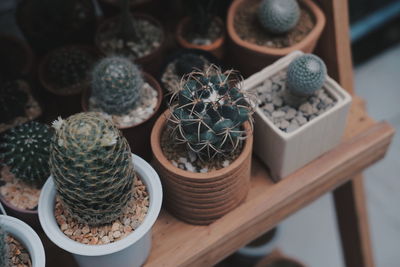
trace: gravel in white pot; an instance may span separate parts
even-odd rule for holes
[[[45,254],[43,246],[41,241],[39,237],[33,229],[28,225],[20,220],[13,217],[4,215],[0,215],[0,224],[4,230],[10,235],[19,241],[28,250],[32,263],[32,267],[45,267]]]
[[[149,194],[150,203],[147,215],[141,225],[126,237],[113,243],[102,245],[87,245],[72,240],[63,233],[56,221],[54,213],[56,191],[52,176],[48,179],[43,188],[39,201],[39,218],[44,231],[51,241],[61,248],[73,254],[74,257],[80,266],[95,267],[124,267],[141,266],[146,260],[150,252],[151,246],[151,230],[160,212],[162,201],[162,189],[158,174],[155,171],[146,161],[133,154],[133,159],[135,170],[138,175],[146,186]]]
[[[336,82],[328,76],[323,84],[322,88],[298,107],[293,107],[285,103],[285,93],[286,71],[291,62],[305,53],[295,51],[246,79],[243,86],[245,90],[250,90],[257,94],[258,106],[255,113],[254,150],[259,157],[269,168],[273,179],[278,180],[287,176],[338,145],[344,132],[347,116],[351,102],[351,96]]]

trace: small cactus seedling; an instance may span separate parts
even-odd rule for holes
[[[50,170],[54,180],[57,192],[68,213],[80,222],[95,226],[107,224],[112,222],[120,217],[131,198],[133,182],[135,176],[130,149],[127,141],[112,122],[103,118],[99,113],[89,112],[75,114],[64,120],[60,118],[52,124],[56,131],[50,147]]]
[[[0,266],[3,267],[8,267],[9,265],[9,257],[8,259],[9,248],[7,242],[7,234],[3,228],[4,227],[0,226]]]
[[[298,22],[300,15],[300,8],[296,0],[262,0],[258,10],[258,19],[261,25],[269,32],[275,34],[282,34],[287,32],[294,28]]]
[[[306,100],[310,96],[314,94],[317,90],[321,89],[326,80],[327,75],[327,71],[326,66],[322,60],[318,56],[311,54],[305,54],[298,57],[291,62],[288,67],[287,72],[287,79],[286,83],[287,91],[285,98],[288,104],[296,106],[300,104]]]
[[[25,111],[26,105],[28,101],[28,96],[25,92],[21,90],[17,81],[13,81],[11,82],[2,82],[0,89],[0,123],[9,123],[17,117],[21,116],[25,116]]]
[[[49,176],[50,174],[48,162],[49,160],[49,151],[51,139],[53,134],[51,130],[47,125],[33,121],[31,121],[13,128],[4,134],[1,145],[0,159],[4,165],[8,166],[10,170],[17,178],[26,183],[40,188]]]
[[[140,99],[144,82],[141,72],[137,66],[126,58],[111,56],[103,59],[95,65],[92,75],[92,87],[91,98],[102,111],[112,115],[122,115],[127,113],[132,109],[133,109]]]
[[[212,65],[206,71],[200,72],[194,72],[184,78],[179,89],[173,96],[170,103],[171,116],[170,119],[173,129],[174,140],[180,143],[186,144],[187,148],[196,153],[199,157],[207,160],[219,155],[222,156],[232,153],[237,149],[248,134],[243,128],[244,123],[252,120],[253,109],[247,100],[248,94],[239,88],[239,78],[236,72],[232,71],[227,71],[222,73],[220,69]]]
[[[175,64],[175,69],[176,73],[179,77],[183,77],[186,74],[188,74],[194,71],[201,71],[204,69],[205,61],[198,55],[190,53],[188,53],[180,56],[177,60]]]

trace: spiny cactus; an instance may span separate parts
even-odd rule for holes
[[[36,186],[40,188],[50,175],[48,162],[50,151],[49,153],[50,144],[53,133],[47,125],[35,121],[31,121],[13,128],[5,133],[2,139],[0,155],[0,159],[4,165],[10,167],[10,171],[20,180],[28,184]]]
[[[282,34],[287,32],[291,30],[297,24],[300,17],[300,8],[296,0],[263,0],[259,7],[258,12],[258,19],[261,25],[269,32],[275,34]]]
[[[185,0],[184,3],[188,13],[190,14],[192,30],[195,33],[202,35],[206,34],[209,30],[217,9],[216,3],[220,1],[212,0]]]
[[[49,59],[47,69],[50,78],[54,83],[58,85],[57,89],[61,90],[73,86],[78,85],[85,81],[88,76],[88,73],[94,61],[93,56],[82,50],[76,47],[66,47],[54,51],[49,55]]]
[[[139,32],[136,25],[133,15],[131,14],[130,7],[130,0],[119,0],[120,10],[121,8],[121,13],[119,19],[119,27],[117,32],[117,36],[126,42],[131,41],[136,41],[140,38],[139,36]]]
[[[17,81],[13,81],[11,82],[5,82],[1,84],[0,89],[0,123],[8,123],[14,119],[19,116],[25,116],[25,107],[28,100],[27,94],[19,88],[19,85]]]
[[[204,69],[205,61],[198,55],[190,53],[188,53],[180,56],[177,60],[175,64],[175,70],[177,75],[181,77],[185,75],[194,71],[200,71]]]
[[[127,141],[112,122],[103,118],[99,113],[89,112],[72,115],[65,120],[59,119],[53,123],[56,133],[51,143],[50,150],[50,170],[54,180],[57,192],[67,211],[80,222],[92,225],[101,225],[110,223],[119,218],[123,212],[132,196],[133,181],[135,174],[132,162],[130,149]]]
[[[141,72],[137,66],[126,58],[113,56],[103,59],[95,65],[92,75],[92,90],[91,95],[92,99],[101,110],[109,114],[121,115],[125,114],[135,107],[141,96],[144,82]]]
[[[0,266],[3,267],[8,267],[9,265],[9,257],[8,259],[9,248],[7,242],[7,234],[3,228],[4,227],[0,226]]]
[[[234,152],[239,146],[248,133],[243,129],[243,124],[247,121],[251,121],[253,109],[247,100],[248,96],[246,92],[242,91],[239,87],[239,78],[236,72],[232,71],[223,72],[213,65],[203,72],[194,72],[189,75],[183,80],[179,89],[173,96],[170,103],[171,116],[170,119],[173,129],[174,138],[177,142],[186,144],[187,148],[199,155],[200,158],[206,159],[210,159],[218,155],[225,155]]]

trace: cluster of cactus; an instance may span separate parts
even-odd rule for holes
[[[137,66],[126,58],[113,56],[100,60],[95,66],[92,75],[92,87],[91,98],[102,111],[112,115],[122,115],[128,113],[139,101],[142,95],[142,89],[144,82],[141,72]]]
[[[4,230],[2,226],[0,226],[0,266],[3,267],[8,267],[9,265],[9,259],[8,257],[9,249],[7,241],[7,234],[5,230]]]
[[[75,114],[64,120],[60,118],[52,124],[56,131],[50,146],[50,170],[54,180],[57,192],[64,206],[71,216],[80,222],[95,226],[107,224],[112,222],[121,216],[132,196],[132,188],[135,175],[129,146],[127,141],[113,123],[94,112]]]
[[[205,62],[199,55],[191,53],[187,53],[182,55],[177,59],[177,60],[175,64],[175,73],[180,77],[181,77],[194,71],[200,71],[204,70]]]
[[[19,85],[17,81],[6,81],[1,84],[0,89],[0,123],[8,123],[17,117],[25,115],[25,111],[26,105],[28,101],[28,97],[27,93],[21,90]]]
[[[78,48],[74,47],[66,47],[55,51],[49,55],[49,59],[47,69],[50,79],[61,89],[81,84],[81,83],[87,79],[89,72],[94,62],[94,58],[86,52]]]
[[[193,72],[185,77],[182,81],[179,89],[173,96],[169,105],[171,112],[170,123],[173,129],[174,140],[178,142],[186,145],[189,150],[197,154],[201,159],[208,160],[218,156],[224,156],[231,153],[234,153],[235,149],[239,148],[242,141],[247,137],[247,133],[243,126],[244,122],[252,121],[253,106],[249,104],[248,93],[239,88],[240,76],[232,70],[224,72],[212,64],[207,70],[200,72]]]
[[[263,28],[269,32],[275,34],[282,34],[287,32],[294,28],[297,24],[299,20],[300,16],[300,9],[299,5],[296,0],[262,0],[262,1],[258,9],[258,19]]]
[[[16,176],[16,178],[28,184],[40,188],[50,175],[48,162],[50,153],[50,144],[53,134],[50,128],[45,124],[33,121],[31,121],[13,128],[6,132],[2,138],[0,155],[0,161],[5,165],[9,167],[11,172]]]

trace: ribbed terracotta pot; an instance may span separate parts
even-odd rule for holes
[[[118,127],[126,138],[130,146],[133,153],[138,155],[143,158],[147,161],[151,161],[152,154],[150,148],[150,134],[153,126],[156,120],[160,113],[160,108],[163,97],[162,89],[157,81],[149,74],[145,72],[142,72],[143,78],[150,86],[156,90],[158,94],[157,99],[157,103],[154,111],[152,115],[148,118],[139,124],[122,127]],[[87,87],[82,94],[81,103],[83,111],[89,111],[88,105],[90,96],[90,87]]]
[[[296,50],[300,50],[306,53],[311,53],[314,49],[326,23],[326,19],[321,9],[311,0],[299,0],[299,4],[307,9],[311,14],[315,22],[314,28],[309,33],[303,40],[289,47],[283,48],[272,48],[255,44],[241,39],[236,31],[234,24],[234,20],[237,12],[245,6],[256,5],[262,0],[234,0],[228,11],[227,22],[227,28],[229,39],[229,53],[235,56],[230,59],[237,69],[238,68],[244,76],[248,76],[258,71],[282,57]]]
[[[153,75],[157,75],[162,63],[164,55],[166,48],[166,35],[165,30],[161,23],[153,17],[143,14],[133,14],[134,17],[149,21],[158,27],[162,30],[162,37],[159,48],[158,46],[153,52],[146,56],[135,59],[134,62],[142,66],[145,71],[150,73]],[[112,55],[116,53],[108,51],[103,49],[99,43],[101,41],[99,33],[106,31],[112,31],[111,26],[119,17],[113,17],[103,21],[99,26],[96,32],[95,39],[95,45],[103,55]]]
[[[250,179],[252,148],[252,144],[253,140],[251,132],[251,127],[249,123],[245,123],[244,127],[249,133],[240,156],[227,167],[206,173],[197,173],[186,171],[174,166],[165,156],[163,153],[160,142],[162,134],[166,127],[167,119],[170,114],[170,110],[166,110],[159,118],[153,128],[151,135],[151,146],[153,153],[153,164],[160,176],[166,192],[165,198],[167,209],[178,218],[189,223],[196,224],[208,224],[221,217],[236,207],[246,198],[249,187]],[[220,189],[215,189],[214,184],[222,181]],[[222,185],[226,182],[226,186]]]
[[[189,17],[185,17],[178,23],[175,34],[175,37],[180,46],[184,48],[191,49],[197,49],[204,50],[211,53],[212,54],[219,59],[223,57],[225,49],[225,41],[226,37],[225,28],[224,24],[221,18],[217,17],[216,18],[218,22],[221,26],[223,30],[222,36],[221,36],[211,44],[207,45],[199,45],[193,44],[189,42],[183,37],[184,33],[187,29],[191,18]]]

